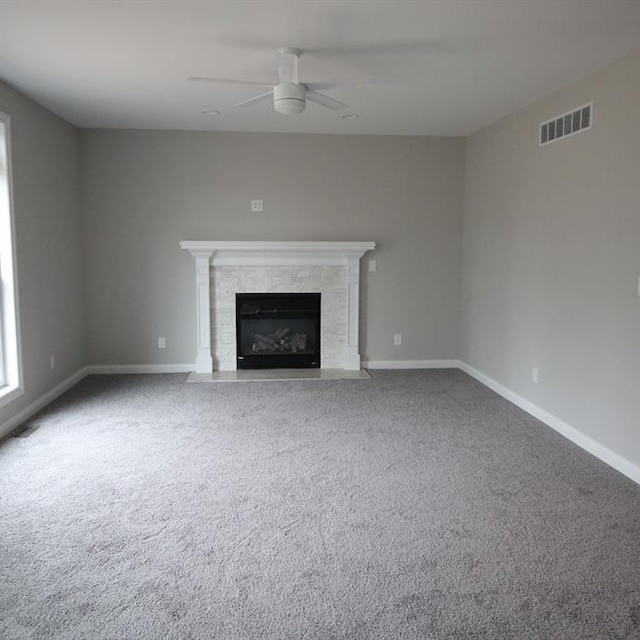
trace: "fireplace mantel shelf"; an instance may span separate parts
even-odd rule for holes
[[[189,251],[195,259],[197,322],[197,342],[198,350],[195,370],[199,373],[211,373],[213,365],[211,343],[210,267],[231,265],[261,266],[292,265],[346,265],[344,288],[346,299],[346,343],[344,349],[344,369],[355,370],[360,369],[360,355],[358,350],[359,318],[359,290],[360,260],[364,253],[375,248],[375,242],[337,241],[185,241],[180,242],[181,249]]]
[[[323,241],[180,241],[180,247],[195,256],[208,256],[214,265],[232,265],[243,264],[247,265],[302,264],[345,264],[349,260],[359,260],[364,253],[375,248],[375,242]]]

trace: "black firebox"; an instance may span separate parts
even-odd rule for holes
[[[321,293],[236,293],[237,369],[287,368],[320,368],[320,323]]]

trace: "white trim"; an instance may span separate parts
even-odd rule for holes
[[[212,250],[190,251],[195,260],[196,310],[196,319],[197,323],[196,336],[197,351],[196,356],[196,371],[213,371],[213,357],[211,349],[211,316],[210,293],[210,262],[212,255]]]
[[[372,369],[431,369],[454,368],[461,368],[461,361],[454,359],[442,359],[440,360],[392,360],[364,361],[362,364],[363,368]]]
[[[347,331],[346,340],[346,344],[344,349],[343,368],[347,370],[359,370],[361,367],[361,359],[359,351],[359,340],[360,318],[359,302],[360,296],[360,259],[362,254],[355,256],[347,257],[347,267],[346,288],[347,298],[346,327]]]
[[[0,425],[0,439],[11,433],[17,427],[26,421],[54,400],[83,379],[88,373],[89,367],[83,367],[48,391],[19,412]]]
[[[139,364],[137,365],[89,365],[87,368],[87,375],[106,374],[155,374],[182,373],[196,371],[196,364]]]
[[[627,459],[611,450],[550,413],[531,402],[465,362],[460,362],[460,367],[463,371],[520,408],[556,431],[583,449],[640,485],[640,468]]]
[[[6,199],[0,200],[0,261],[2,268],[0,283],[0,341],[2,345],[0,349],[2,360],[0,364],[3,370],[0,374],[0,386],[6,386],[4,395],[0,400],[0,408],[23,394],[22,352],[20,310],[18,287],[16,233],[15,228],[15,210],[13,198],[12,154],[11,143],[11,119],[6,113],[0,111],[0,123],[4,134],[0,139],[2,146],[0,154],[4,159],[6,171]]]
[[[0,408],[4,407],[14,400],[20,397],[24,394],[24,389],[20,386],[5,386],[0,388]]]
[[[375,248],[375,242],[287,241],[180,241],[180,247],[196,256],[208,253],[211,257],[211,265],[267,265],[338,264],[342,265],[347,264],[349,259],[360,259],[364,253]]]

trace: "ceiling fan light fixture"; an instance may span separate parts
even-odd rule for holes
[[[306,106],[306,88],[303,84],[287,83],[280,83],[274,87],[273,91],[274,99],[274,109],[280,113],[287,115],[292,115],[300,113],[304,111]]]
[[[300,50],[291,48],[280,48],[277,53],[276,59],[279,83],[274,86],[267,82],[259,82],[246,80],[191,76],[189,80],[228,84],[247,85],[255,85],[270,88],[265,92],[251,97],[233,105],[234,107],[243,108],[267,101],[273,100],[274,110],[285,115],[294,115],[305,111],[307,101],[312,102],[322,107],[336,111],[349,109],[349,105],[321,92],[321,90],[338,87],[346,83],[303,83],[299,81],[299,62]]]

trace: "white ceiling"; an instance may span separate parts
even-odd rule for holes
[[[77,126],[85,127],[424,135],[467,135],[554,91],[640,46],[640,0],[479,0],[207,1],[1,1],[0,6],[0,78]],[[302,82],[384,80],[385,86],[362,88],[343,87],[326,93],[350,105],[359,118],[348,119],[312,103],[301,115],[287,116],[276,113],[269,102],[235,110],[232,105],[263,91],[260,87],[209,84],[187,81],[188,76],[210,76],[276,82],[275,52],[279,46],[297,47],[305,52],[300,61]],[[200,112],[214,108],[222,113],[208,117]]]

